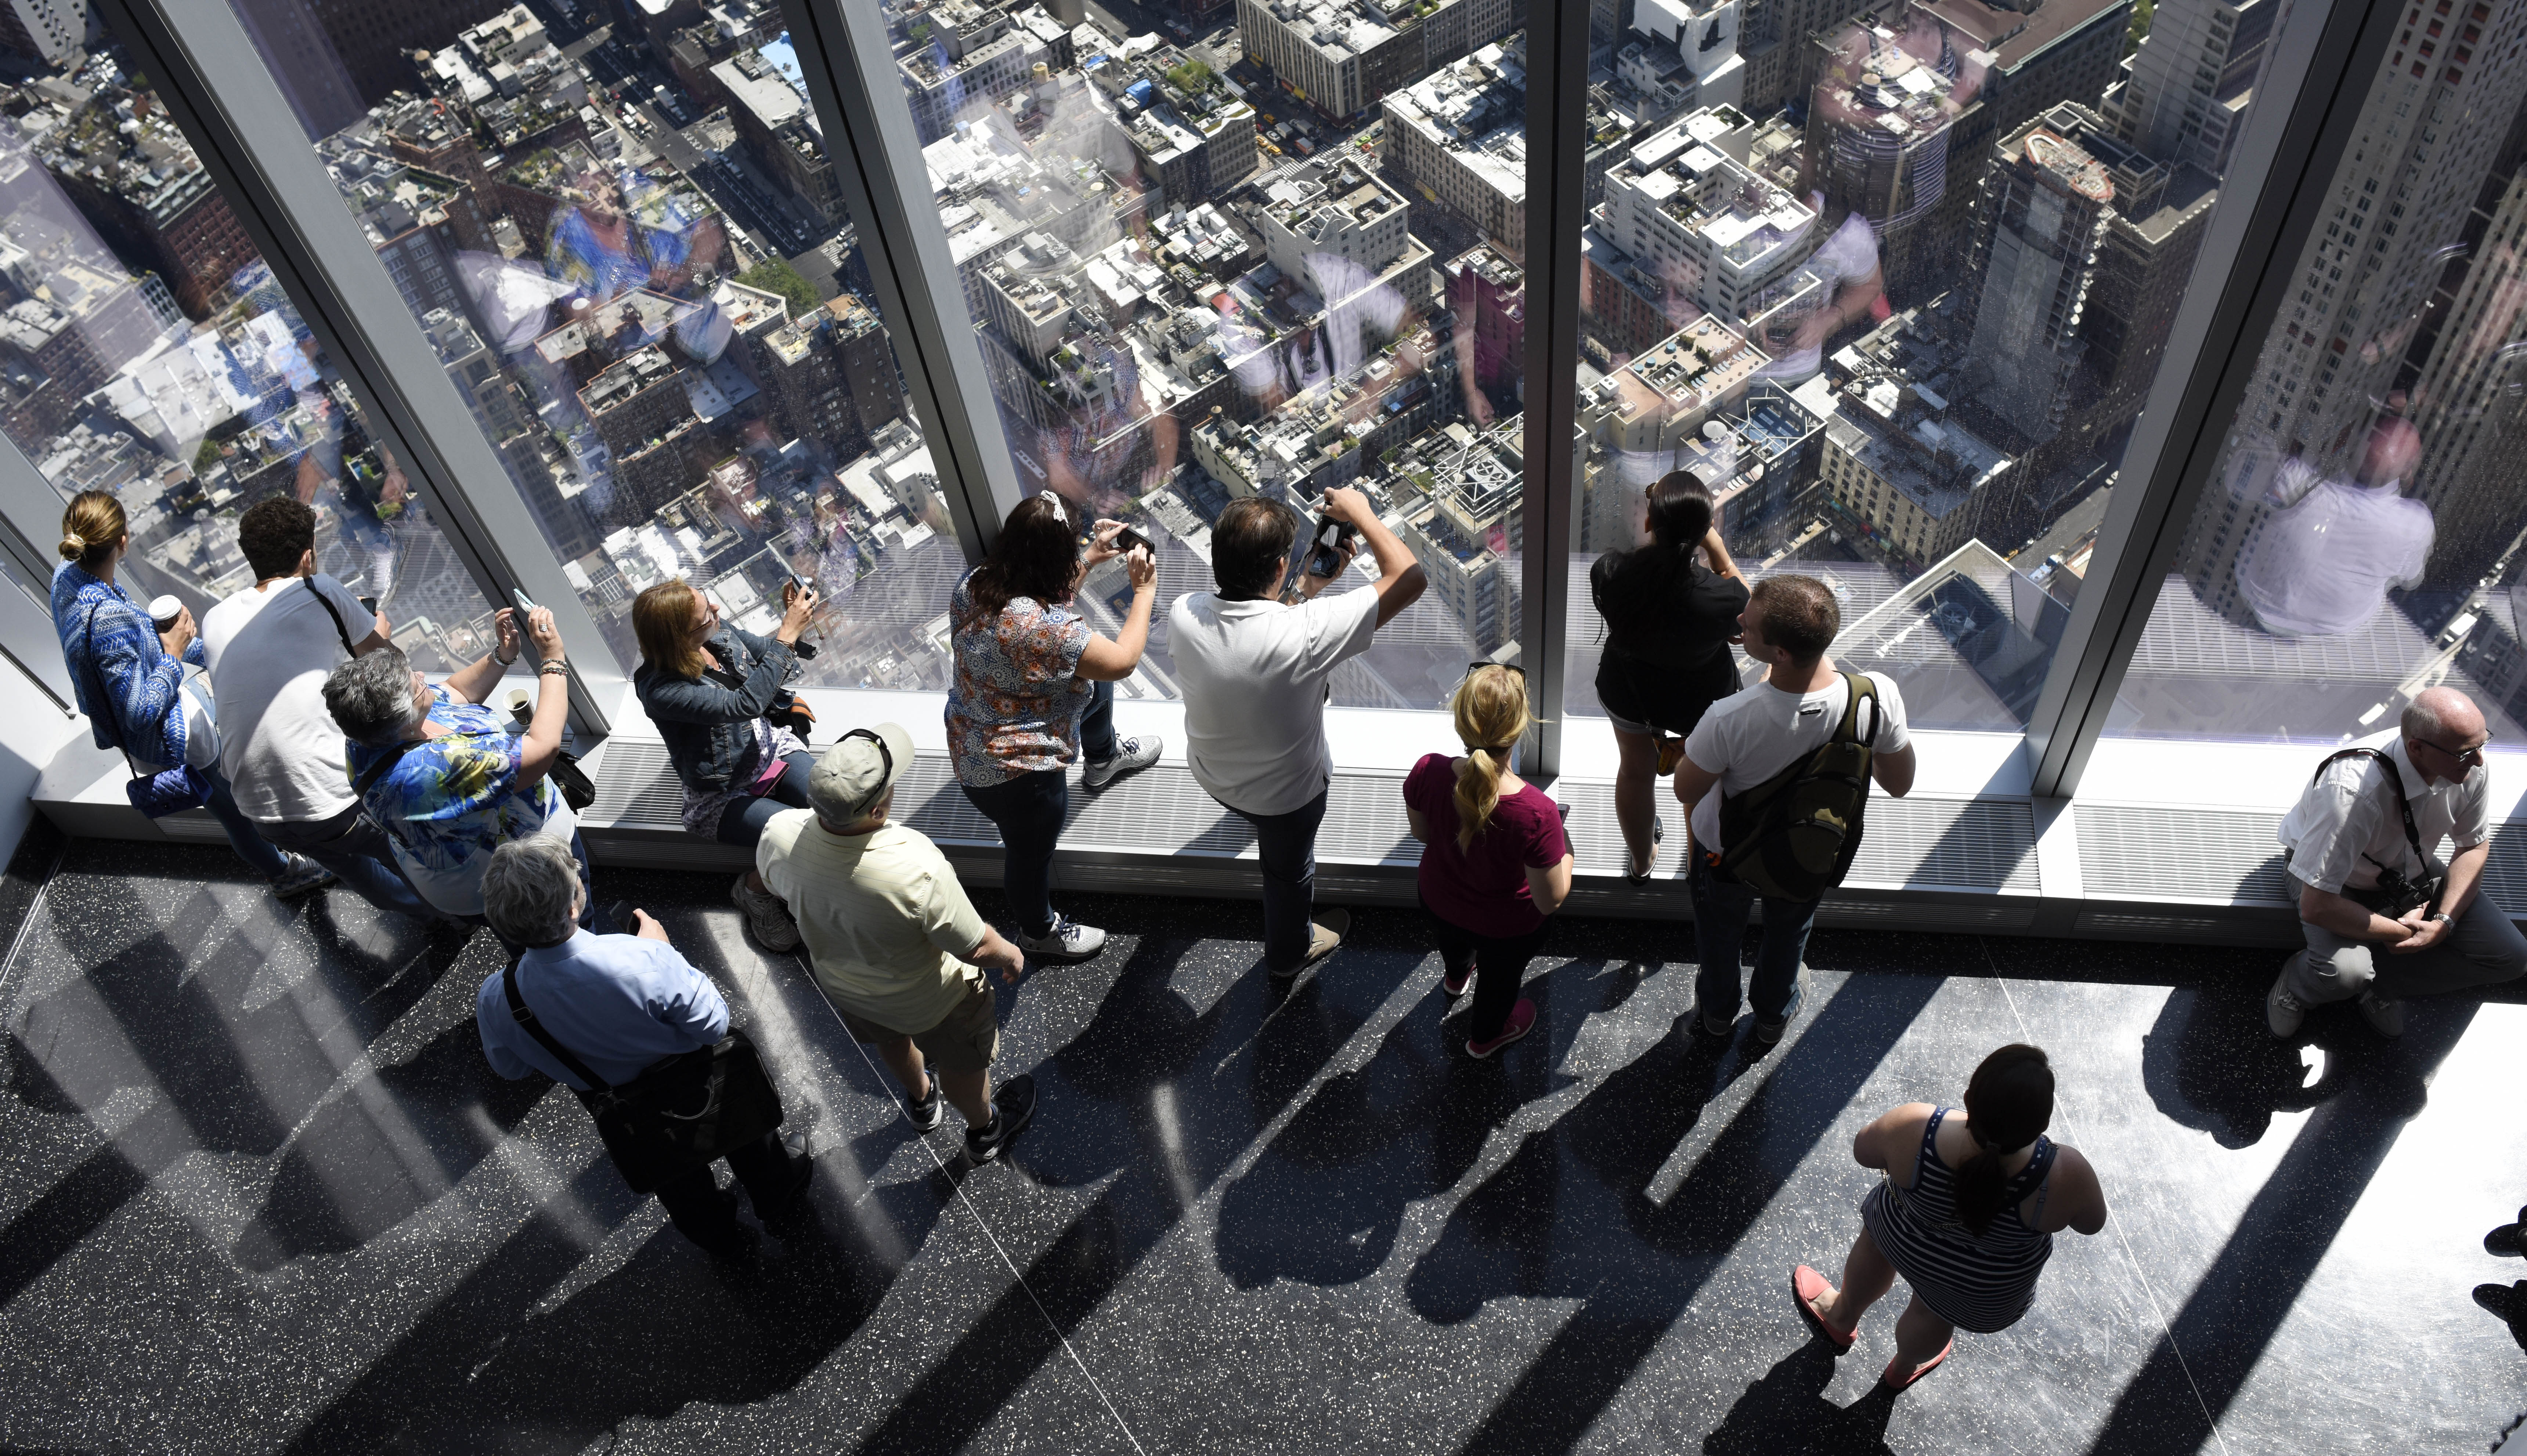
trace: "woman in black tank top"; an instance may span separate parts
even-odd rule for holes
[[[1900,1275],[1913,1293],[1895,1328],[1896,1351],[1882,1381],[1899,1391],[1945,1361],[1957,1330],[1992,1333],[2015,1323],[2029,1309],[2055,1231],[2067,1227],[2088,1235],[2102,1230],[2106,1208],[2095,1175],[2081,1154],[2044,1136],[2053,1109],[2053,1076],[2042,1050],[2013,1043],[1986,1057],[1966,1088],[1963,1110],[1909,1102],[1881,1117],[1854,1139],[1855,1161],[1887,1175],[1862,1203],[1864,1229],[1849,1253],[1839,1290],[1805,1264],[1792,1273],[1793,1295],[1802,1314],[1838,1354],[1853,1347],[1860,1319]]]
[[[1647,883],[1664,834],[1651,801],[1655,778],[1672,773],[1682,742],[1712,703],[1738,690],[1736,660],[1730,648],[1750,593],[1715,525],[1715,503],[1708,489],[1689,473],[1677,470],[1665,477],[1647,491],[1647,543],[1632,550],[1606,552],[1589,573],[1592,599],[1609,630],[1594,684],[1613,728],[1621,754],[1615,792],[1617,818],[1628,850],[1627,877],[1633,883]]]

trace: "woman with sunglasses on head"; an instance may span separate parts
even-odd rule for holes
[[[1517,995],[1526,966],[1541,947],[1546,918],[1564,905],[1573,884],[1573,859],[1555,801],[1514,774],[1515,747],[1531,724],[1522,670],[1497,663],[1474,663],[1451,699],[1451,712],[1465,755],[1425,754],[1405,780],[1404,793],[1411,829],[1424,844],[1417,883],[1421,906],[1441,951],[1444,992],[1452,1000],[1475,989],[1465,1050],[1482,1059],[1528,1033],[1537,1016],[1533,1002]]]
[[[683,824],[690,834],[751,850],[771,817],[787,809],[808,807],[807,780],[815,759],[786,719],[770,717],[800,670],[793,648],[809,624],[818,599],[811,590],[793,593],[775,634],[767,638],[725,624],[714,601],[680,577],[648,587],[634,600],[632,618],[643,658],[633,682],[645,712],[657,728],[684,791]],[[750,868],[733,882],[731,894],[759,942],[778,953],[799,945],[798,926],[782,902]]]
[[[1076,962],[1102,950],[1106,932],[1057,915],[1050,903],[1051,863],[1067,811],[1067,765],[1083,762],[1082,785],[1093,791],[1157,761],[1162,746],[1157,735],[1117,739],[1112,725],[1113,684],[1137,670],[1148,639],[1156,589],[1156,563],[1147,547],[1118,548],[1122,523],[1100,520],[1084,549],[1074,511],[1059,493],[1048,490],[1018,504],[995,539],[986,560],[958,583],[951,603],[953,679],[945,716],[953,767],[965,796],[1000,828],[1006,847],[1004,887],[1024,952],[1042,958]],[[1121,555],[1133,595],[1126,622],[1115,638],[1097,634],[1071,603],[1089,570]]]
[[[1739,690],[1738,670],[1730,649],[1750,591],[1717,528],[1714,500],[1707,486],[1685,470],[1663,477],[1646,493],[1646,541],[1633,550],[1606,552],[1590,570],[1591,596],[1609,630],[1594,683],[1615,734],[1620,754],[1615,792],[1616,815],[1627,848],[1626,879],[1634,884],[1647,884],[1665,832],[1653,807],[1654,778],[1672,773],[1685,738],[1714,702]]]

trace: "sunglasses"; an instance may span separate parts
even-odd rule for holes
[[[847,730],[838,741],[848,741],[854,738],[864,738],[874,744],[880,754],[883,772],[879,787],[867,798],[862,800],[856,807],[865,812],[867,805],[884,792],[895,777],[895,768],[890,749],[884,739],[874,730],[863,728]]]
[[[1475,672],[1487,668],[1497,667],[1516,676],[1521,683],[1525,680],[1526,676],[1522,668],[1515,664],[1503,663],[1487,660],[1480,660],[1468,663],[1466,677],[1470,678]]]

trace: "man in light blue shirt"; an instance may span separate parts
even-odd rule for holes
[[[729,1009],[717,986],[674,949],[657,920],[636,911],[639,934],[593,934],[577,925],[585,896],[576,860],[565,842],[542,836],[506,841],[494,852],[482,879],[486,916],[496,932],[525,948],[516,970],[520,995],[545,1031],[607,1084],[621,1087],[660,1062],[718,1042],[729,1031]],[[735,1192],[720,1189],[706,1165],[660,1183],[654,1191],[678,1230],[724,1262],[749,1263],[757,1250],[755,1233],[737,1221]],[[511,1014],[502,972],[488,978],[479,992],[476,1020],[492,1070],[513,1080],[540,1073],[584,1093],[592,1089]],[[783,1227],[800,1213],[813,1163],[790,1150],[777,1130],[726,1156],[766,1227]]]

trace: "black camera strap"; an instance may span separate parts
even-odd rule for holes
[[[2354,758],[2373,760],[2381,766],[2399,812],[2405,838],[2415,857],[2417,878],[2427,879],[2430,874],[2430,860],[2424,851],[2411,805],[2401,783],[2399,768],[2389,754],[2376,748],[2358,747],[2339,751],[2322,760],[2311,781],[2311,786],[2333,763],[2344,759]],[[2377,865],[2375,858],[2364,853],[2362,857]],[[2378,865],[2382,872],[2389,867]]]

